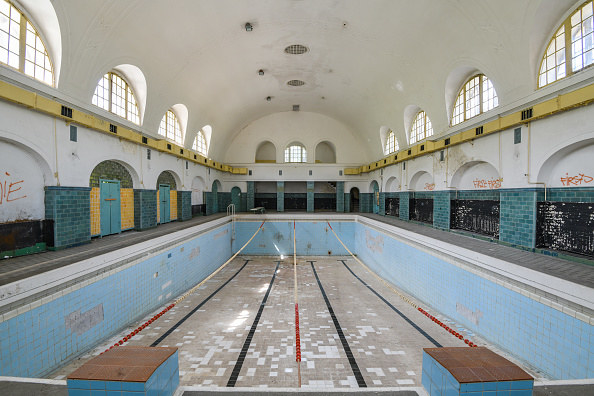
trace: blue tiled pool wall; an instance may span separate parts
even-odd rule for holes
[[[14,317],[0,324],[0,376],[40,377],[47,374],[106,339],[157,308],[164,305],[208,276],[231,256],[230,224],[225,224],[189,240],[182,245],[162,252],[141,262]]]
[[[358,222],[355,229],[355,248],[357,256],[376,273],[432,308],[542,371],[554,379],[594,378],[594,327],[580,320],[491,281],[464,270],[437,257],[408,245]]]
[[[315,222],[299,222],[295,222],[296,233],[296,248],[297,254],[302,256],[317,255],[348,255],[348,253],[336,238],[325,221]],[[293,221],[265,221],[263,228],[241,253],[247,255],[280,255],[289,256],[293,255]],[[262,223],[263,222],[235,222],[235,240],[233,244],[233,251],[237,252],[251,237]],[[350,250],[353,245],[355,222],[330,222],[332,227]]]

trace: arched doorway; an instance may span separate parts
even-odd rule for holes
[[[231,202],[235,207],[235,211],[239,213],[241,206],[241,191],[239,187],[238,186],[234,186],[231,190]]]
[[[378,184],[375,180],[371,182],[370,189],[372,193],[372,213],[377,214],[379,213],[379,186]]]
[[[350,212],[359,212],[359,190],[357,187],[353,187],[350,191]]]

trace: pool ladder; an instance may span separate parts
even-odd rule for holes
[[[227,216],[231,216],[232,230],[231,241],[232,243],[235,239],[235,205],[233,204],[229,204],[227,207]]]

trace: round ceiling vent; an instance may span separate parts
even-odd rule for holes
[[[295,45],[291,45],[285,48],[284,52],[290,54],[302,54],[308,51],[308,48],[302,45],[298,44],[293,44]]]
[[[291,80],[287,82],[287,85],[291,86],[295,86],[296,87],[305,85],[305,82],[301,80]]]

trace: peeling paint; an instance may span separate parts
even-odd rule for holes
[[[228,230],[226,229],[214,235],[214,240],[216,240],[228,234]]]
[[[65,317],[65,327],[80,336],[104,320],[103,304],[99,304],[85,313],[81,313],[81,310],[77,310],[71,313]]]
[[[199,256],[200,252],[200,247],[195,247],[197,248],[192,249],[191,253],[190,251],[189,259],[193,259]]]
[[[479,321],[482,317],[484,313],[479,310],[475,311],[473,311],[469,308],[458,302],[456,304],[456,311],[475,325],[477,326],[479,325]]]

